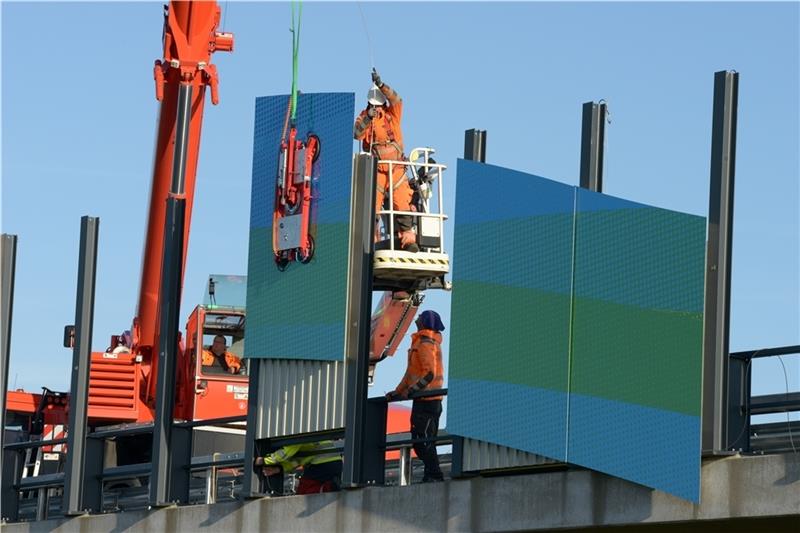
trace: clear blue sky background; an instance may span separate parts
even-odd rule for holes
[[[406,101],[404,127],[406,146],[435,145],[440,160],[450,165],[447,206],[452,210],[456,159],[462,156],[464,129],[488,129],[487,161],[575,185],[578,180],[581,103],[605,98],[613,121],[607,129],[605,193],[705,217],[708,205],[713,73],[728,68],[740,72],[731,340],[732,351],[800,343],[798,235],[800,79],[799,3],[362,3],[378,70]],[[101,217],[93,348],[105,349],[110,335],[129,328],[136,304],[158,108],[152,77],[153,60],[161,57],[162,3],[2,3],[2,231],[19,235],[10,383],[33,391],[42,385],[65,391],[69,385],[71,352],[61,347],[62,325],[73,323],[80,215]],[[285,3],[229,3],[223,3],[224,29],[236,33],[236,52],[213,57],[220,71],[220,106],[206,108],[182,312],[185,317],[202,298],[208,273],[246,274],[254,97],[288,92],[290,85],[290,6]],[[355,91],[360,106],[369,85],[370,51],[359,10],[355,3],[305,3],[301,32],[300,88],[306,92]],[[754,366],[754,393],[785,391],[784,375],[777,358]],[[405,367],[405,344],[397,357],[382,364],[373,394],[392,389]],[[431,294],[425,304],[449,317],[449,295]],[[800,389],[797,357],[786,357],[790,390]],[[487,209],[503,209],[492,202],[492,188],[503,184],[487,184]]]

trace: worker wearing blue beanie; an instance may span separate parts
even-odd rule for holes
[[[445,330],[445,326],[444,326],[438,313],[434,311],[428,310],[420,314],[418,319],[422,327],[419,329],[428,329],[440,332]]]
[[[386,396],[389,401],[404,399],[419,392],[438,390],[443,387],[442,338],[441,333],[445,328],[438,313],[428,310],[420,314],[415,322],[418,329],[412,336],[412,344],[408,354],[408,366],[402,379],[394,391],[389,392]],[[411,420],[411,436],[416,442],[413,446],[415,452],[424,464],[424,473],[423,482],[442,481],[443,477],[434,440],[437,436],[443,395],[413,397]]]

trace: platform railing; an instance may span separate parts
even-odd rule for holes
[[[387,193],[389,209],[379,209],[375,215],[379,217],[386,215],[388,219],[389,250],[394,250],[395,230],[394,225],[396,216],[409,216],[416,220],[419,229],[422,217],[438,219],[440,244],[438,248],[440,251],[445,249],[444,236],[444,221],[449,217],[444,213],[443,194],[443,176],[447,166],[443,164],[429,162],[429,155],[434,152],[429,149],[415,149],[423,152],[424,161],[418,162],[404,160],[379,160],[377,165],[386,165],[388,169],[388,176]],[[425,176],[435,173],[436,177],[437,207],[434,212],[406,211],[394,210],[393,196],[395,187],[394,172],[397,167],[403,167],[403,179],[408,179],[409,170],[413,176],[416,171],[422,169]]]

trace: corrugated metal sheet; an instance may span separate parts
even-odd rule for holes
[[[464,472],[469,472],[518,467],[557,464],[561,462],[546,457],[474,439],[465,438],[463,446],[463,464],[462,468]]]
[[[260,363],[258,395],[262,409],[260,415],[260,434],[255,438],[267,438],[337,429],[344,427],[344,388],[345,384],[344,361],[334,361],[266,359],[254,360],[250,361]]]

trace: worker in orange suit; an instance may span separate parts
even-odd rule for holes
[[[403,137],[401,126],[403,104],[402,100],[394,90],[383,82],[374,68],[372,74],[373,85],[368,94],[368,104],[356,119],[354,127],[354,139],[362,141],[363,151],[371,153],[380,160],[404,161],[405,157],[403,151]],[[377,168],[376,213],[381,210],[390,186],[392,187],[392,209],[398,211],[411,211],[413,191],[406,177],[404,165],[392,165],[392,179],[390,185],[389,174],[389,163],[380,163]],[[411,215],[396,215],[395,220],[395,231],[400,240],[401,247],[406,251],[415,252],[419,250],[416,241],[416,235],[412,226],[413,221]]]
[[[441,333],[445,328],[438,313],[428,310],[420,314],[415,323],[418,330],[412,337],[412,344],[408,354],[407,370],[397,388],[386,395],[387,400],[393,401],[407,398],[417,392],[443,388],[443,369],[441,345],[442,339]],[[414,398],[411,415],[411,439],[432,439],[437,436],[439,421],[442,411],[442,395]],[[439,463],[435,441],[417,443],[412,446],[416,454],[424,462],[424,473],[423,482],[443,481],[443,476]]]
[[[211,348],[203,350],[202,359],[202,367],[216,367],[220,368],[225,372],[236,374],[240,372],[242,366],[240,358],[234,354],[227,351],[226,338],[222,335],[215,335]]]

